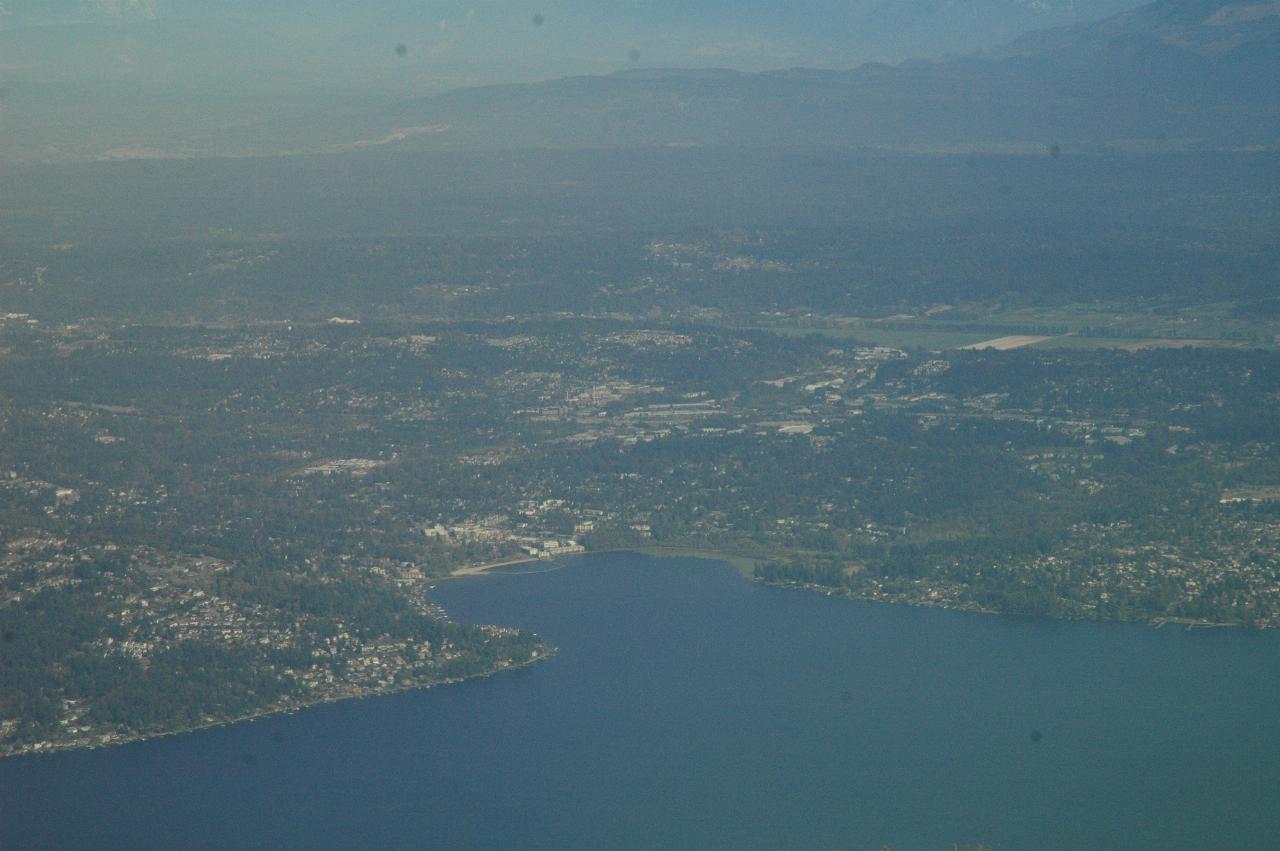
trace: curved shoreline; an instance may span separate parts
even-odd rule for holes
[[[798,590],[851,600],[938,609],[986,615],[1026,616],[1019,613],[984,607],[979,604],[897,596],[891,597],[860,593],[854,590],[793,581],[766,581],[755,577],[753,569],[755,564],[768,560],[769,556],[749,556],[722,550],[677,545],[656,546],[616,547],[569,554],[551,559],[525,557],[458,568],[444,578],[484,575],[506,566],[543,561],[555,562],[566,558],[619,553],[631,553],[660,558],[694,558],[727,563],[748,579],[772,588]],[[1196,629],[1244,628],[1243,624],[1164,615],[1137,618],[1058,617],[1040,616],[1047,620],[1111,623],[1145,624],[1158,629],[1170,625],[1181,626],[1188,630]]]
[[[683,546],[640,546],[589,550],[548,558],[524,556],[456,568],[435,581],[486,575],[506,567],[542,562],[553,563],[566,559],[620,553],[633,553],[656,558],[692,558],[726,563],[750,580],[772,588],[803,591],[862,602],[882,603],[949,610],[973,614],[1019,616],[1012,613],[971,604],[959,604],[927,599],[888,599],[880,596],[860,594],[852,590],[799,582],[767,582],[755,577],[751,568],[767,557],[742,555],[721,550]],[[465,677],[447,678],[424,683],[370,689],[362,693],[330,696],[269,707],[242,715],[162,732],[121,735],[106,742],[35,743],[48,745],[38,749],[34,745],[0,753],[0,759],[21,756],[36,756],[83,749],[93,750],[195,732],[303,710],[321,705],[427,689],[443,685],[453,685],[527,667],[557,655],[559,650],[549,644],[544,652],[534,658]],[[1144,624],[1156,628],[1172,625],[1193,629],[1244,628],[1242,624],[1169,616],[1127,619],[1078,617],[1043,617],[1048,620],[1106,623]]]
[[[278,715],[294,714],[299,711],[329,704],[380,697],[407,692],[427,690],[437,686],[449,686],[526,668],[559,654],[558,648],[549,645],[537,656],[529,659],[468,676],[438,679],[430,682],[371,689],[358,694],[335,695],[271,706],[245,714],[165,731],[129,734],[122,734],[105,742],[90,742],[40,743],[0,753],[0,759],[26,756],[36,757],[77,750],[96,750],[198,732],[215,728],[243,723]],[[41,743],[48,746],[37,748]]]

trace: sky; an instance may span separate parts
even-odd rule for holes
[[[745,70],[791,65],[845,67],[869,60],[886,61],[976,50],[996,45],[1029,30],[1098,18],[1138,4],[1130,0],[739,0],[420,0],[368,0],[358,3],[329,0],[0,0],[0,25],[7,28],[77,22],[145,24],[149,22],[216,18],[275,28],[301,41],[314,37],[332,53],[380,45],[417,45],[420,55],[466,62],[496,63],[510,59],[512,74],[519,75],[522,60],[544,54],[559,58],[566,67],[589,73],[616,59],[694,66],[716,61]]]
[[[227,133],[253,137],[256,125],[286,126],[295,115],[315,125],[326,110],[351,115],[461,88],[652,68],[725,68],[755,72],[800,67],[846,70],[863,64],[971,53],[1000,45],[1028,31],[1094,19],[1138,5],[1132,0],[624,0],[197,0],[0,0],[0,158],[56,160],[135,148],[192,151],[222,150]]]

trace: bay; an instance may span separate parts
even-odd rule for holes
[[[441,583],[437,597],[456,619],[532,628],[561,649],[559,656],[529,668],[455,686],[322,706],[304,712],[115,748],[0,760],[0,847],[123,848],[581,847],[940,848],[980,843],[997,848],[1273,848],[1280,844],[1280,635],[1043,621],[854,602],[754,585],[720,562],[610,554]]]

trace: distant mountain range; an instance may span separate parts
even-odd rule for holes
[[[1133,9],[1131,0],[746,0],[547,0],[540,2],[370,0],[360,5],[324,0],[0,0],[0,159],[66,159],[308,152],[362,149],[697,146],[881,147],[902,150],[1058,150],[1097,146],[1147,149],[1276,146],[1280,136],[1280,2],[1163,0]],[[928,55],[954,49],[966,55],[886,64],[860,62],[865,54]],[[549,80],[490,85],[493,80]],[[1036,24],[1065,24],[1030,32]]]
[[[1094,22],[1035,32],[1021,37],[997,52],[1001,55],[1054,54],[1061,57],[1094,58],[1113,53],[1130,58],[1158,51],[1180,56],[1192,54],[1208,57],[1280,58],[1272,51],[1280,25],[1280,2],[1223,2],[1219,0],[1174,0],[1149,4]]]
[[[1162,0],[1099,22],[1030,34],[983,56],[896,65],[867,64],[850,71],[787,70],[751,74],[720,70],[641,70],[528,85],[487,87],[458,91],[403,104],[364,133],[368,141],[387,140],[397,131],[409,133],[389,143],[405,147],[585,147],[699,145],[886,147],[904,149],[1082,146],[1098,145],[1204,147],[1275,146],[1280,133],[1280,3],[1245,4],[1206,0]]]

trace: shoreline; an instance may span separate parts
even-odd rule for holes
[[[463,567],[457,569],[443,578],[484,575],[502,567],[541,561],[552,562],[567,558],[620,553],[631,553],[660,558],[693,558],[727,563],[749,580],[771,588],[810,592],[854,601],[937,609],[985,615],[1001,615],[1011,617],[1036,617],[1051,621],[1133,624],[1143,624],[1158,629],[1169,625],[1180,626],[1187,630],[1246,628],[1242,623],[1219,622],[1174,616],[1158,615],[1145,618],[1102,618],[1083,616],[1036,616],[987,608],[974,603],[952,602],[922,598],[889,598],[856,592],[849,589],[824,586],[810,583],[781,581],[771,582],[756,578],[753,569],[755,564],[768,560],[769,556],[749,556],[716,549],[674,545],[669,546],[653,545],[649,546],[618,547],[568,554],[551,559],[526,557]]]
[[[893,599],[856,593],[851,590],[807,583],[780,581],[769,582],[755,577],[752,568],[767,557],[743,555],[715,549],[673,545],[665,546],[618,547],[571,553],[551,558],[525,556],[459,567],[434,581],[486,575],[505,567],[542,562],[553,563],[564,559],[620,553],[631,553],[658,558],[691,558],[725,563],[749,580],[769,588],[813,593],[853,601],[938,609],[974,614],[1016,617],[1036,617],[1041,620],[1127,624],[1142,624],[1158,629],[1171,625],[1187,630],[1245,628],[1245,624],[1210,621],[1171,616],[1124,619],[1113,618],[1032,616],[986,608],[978,605],[926,599]],[[267,707],[247,714],[159,732],[124,735],[106,742],[40,743],[0,753],[0,759],[25,756],[39,756],[76,750],[96,750],[227,726],[345,701],[378,697],[457,684],[522,669],[558,655],[558,648],[548,645],[546,651],[537,657],[465,677],[447,678],[428,682],[368,690],[362,693],[330,696]],[[36,749],[41,743],[49,746]]]
[[[467,565],[453,569],[451,572],[439,578],[444,579],[482,575],[499,568],[542,561],[549,561],[553,559],[544,559],[534,556],[523,556],[493,562],[489,562],[472,565]],[[573,555],[582,555],[587,553],[577,553]]]
[[[283,705],[275,705],[234,717],[216,720],[176,729],[147,733],[125,734],[106,742],[37,743],[7,752],[0,752],[0,759],[23,757],[38,757],[72,751],[106,749],[136,743],[177,736],[254,721],[273,716],[294,714],[300,711],[329,704],[374,698],[415,691],[424,691],[439,686],[450,686],[527,668],[558,655],[559,649],[548,645],[546,651],[535,657],[465,677],[445,678],[428,682],[368,690],[362,693],[329,696]],[[40,743],[49,746],[36,749]]]
[[[756,580],[763,586],[781,590],[800,591],[852,601],[936,609],[973,614],[1002,616],[1013,618],[1029,618],[1049,622],[1143,625],[1158,629],[1168,625],[1182,626],[1188,631],[1196,629],[1245,629],[1245,624],[1212,621],[1170,616],[1158,616],[1147,618],[1103,618],[1083,616],[1049,616],[1005,611],[983,607],[977,604],[954,603],[943,600],[890,598],[858,593],[853,590],[800,582]]]

